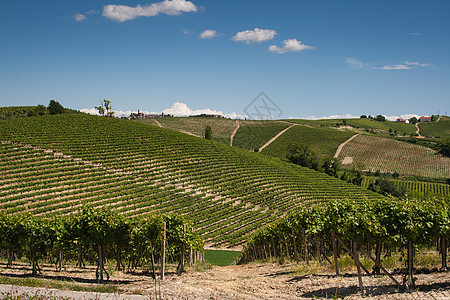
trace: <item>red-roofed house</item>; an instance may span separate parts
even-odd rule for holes
[[[431,122],[431,117],[420,117],[419,120],[419,122]]]

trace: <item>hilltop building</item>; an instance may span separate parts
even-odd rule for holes
[[[163,113],[159,114],[146,114],[138,110],[138,112],[136,113],[132,113],[129,118],[130,119],[150,119],[163,117],[167,116]]]
[[[397,118],[396,122],[401,123],[409,123],[409,120],[401,118]]]
[[[420,117],[419,120],[419,122],[431,122],[432,121],[431,117]]]

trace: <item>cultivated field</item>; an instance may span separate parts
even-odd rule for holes
[[[314,151],[321,158],[329,157],[331,158],[340,144],[352,136],[354,132],[346,130],[341,130],[330,128],[315,128],[298,125],[291,128],[282,135],[262,151],[262,153],[268,155],[285,159],[288,153],[288,147],[293,143],[297,143],[306,145]]]
[[[448,117],[442,116],[439,122],[421,123],[419,125],[421,135],[428,137],[450,138],[450,118]]]
[[[241,125],[234,138],[233,146],[239,147],[247,150],[256,151],[278,133],[289,126],[289,124],[284,122],[276,121],[241,121]]]
[[[156,125],[155,120],[159,123],[165,128],[170,129],[189,134],[199,137],[204,137],[205,126],[211,126],[213,134],[212,136],[213,140],[221,142],[229,145],[230,141],[230,137],[233,131],[236,126],[236,121],[228,119],[207,118],[193,117],[169,117],[165,118],[158,118],[154,120],[138,120],[136,121],[152,125]]]
[[[345,161],[348,157],[347,161],[353,161],[347,164],[343,164],[343,167],[360,169],[374,172],[378,170],[384,173],[392,173],[397,172],[404,175],[416,175],[435,178],[446,178],[450,177],[450,158],[442,156],[432,149],[390,139],[367,135],[360,135],[346,145],[342,149],[339,158]]]

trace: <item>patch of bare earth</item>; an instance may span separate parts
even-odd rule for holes
[[[364,294],[358,290],[358,280],[356,274],[345,274],[339,277],[334,276],[332,272],[323,272],[311,275],[299,275],[297,265],[281,265],[269,263],[251,263],[246,265],[219,267],[214,266],[208,270],[196,272],[191,271],[178,276],[173,271],[166,275],[166,280],[155,282],[149,275],[141,272],[133,273],[113,272],[111,284],[116,284],[121,294],[138,294],[143,296],[147,299],[254,299],[331,299],[335,297],[350,299],[450,299],[450,272],[433,272],[426,274],[416,274],[417,289],[410,292],[402,291],[385,276],[363,276],[363,282],[366,290]],[[44,272],[47,279],[58,277],[63,278],[67,276],[76,277],[73,281],[85,284],[95,282],[94,267],[81,270],[71,269],[61,273],[50,272],[50,264]],[[1,273],[16,277],[28,268],[23,265],[17,268],[6,271],[3,267]],[[400,280],[400,275],[395,276]]]
[[[169,299],[288,299],[334,298],[332,296],[344,297],[348,299],[372,298],[379,299],[450,299],[450,272],[417,275],[418,290],[410,292],[402,292],[392,284],[389,278],[382,276],[364,276],[363,280],[366,288],[365,295],[358,291],[358,280],[356,275],[348,274],[338,277],[331,274],[306,275],[300,276],[293,265],[287,266],[281,266],[273,264],[250,264],[246,265],[221,267],[214,267],[209,271],[185,274],[179,277],[173,277],[162,283],[161,288],[161,294]]]
[[[352,164],[353,162],[353,157],[352,157],[347,156],[343,159],[342,164],[346,165],[344,164]]]

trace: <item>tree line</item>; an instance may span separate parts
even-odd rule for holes
[[[64,108],[58,101],[54,100],[50,100],[48,106],[43,106],[45,105],[40,104],[36,106],[18,106],[4,107],[0,107],[0,119],[8,119],[20,117],[30,117],[50,114],[51,115],[69,113],[77,113],[77,111],[70,109]]]

